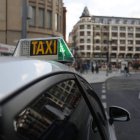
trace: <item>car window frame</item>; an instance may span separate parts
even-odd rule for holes
[[[78,82],[77,82],[79,85],[81,92],[82,96],[84,97],[85,101],[86,102],[88,106],[92,116],[95,120],[95,122],[98,122],[96,124],[98,128],[100,133],[103,140],[108,140],[109,136],[109,134],[107,134],[103,131],[105,130],[103,129],[101,124],[99,118],[93,108],[86,94],[89,94],[84,87],[82,82],[83,81],[84,81],[87,83],[89,82],[86,82],[86,80],[85,80],[80,76],[76,74],[75,75],[75,76]],[[94,91],[95,95],[96,95],[96,94]],[[99,102],[100,104],[100,99]],[[82,78],[82,81],[81,80]]]

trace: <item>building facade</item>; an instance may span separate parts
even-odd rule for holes
[[[0,43],[15,45],[18,39],[24,38],[45,37],[52,36],[60,36],[64,38],[65,40],[66,36],[66,8],[64,7],[63,0],[0,0]]]
[[[80,19],[74,27],[70,35],[70,38],[72,38],[71,44],[72,43],[74,48],[75,46],[76,48],[78,53],[78,57],[82,59],[90,61],[92,60],[100,63],[105,63],[108,61],[115,65],[125,60],[131,63],[136,60],[140,60],[140,19],[138,18],[113,17],[103,16],[90,16],[90,15],[88,10],[86,6],[80,18]]]

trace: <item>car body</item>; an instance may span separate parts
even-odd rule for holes
[[[46,61],[34,59],[21,58],[15,57],[2,57],[0,60],[0,139],[5,140],[71,140],[115,140],[116,138],[113,126],[113,121],[126,121],[130,119],[130,115],[127,111],[121,108],[113,106],[109,108],[109,117],[106,113],[99,98],[90,85],[83,77],[78,74],[74,72],[69,70],[69,67],[60,63],[53,61]]]

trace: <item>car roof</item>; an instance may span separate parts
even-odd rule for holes
[[[43,76],[54,72],[65,71],[69,71],[69,70],[68,66],[65,65],[58,62],[52,61],[48,61],[35,59],[31,59],[22,57],[0,57],[0,101],[7,97],[10,94],[16,90],[36,79]]]

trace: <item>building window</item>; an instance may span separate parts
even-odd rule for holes
[[[80,25],[80,29],[84,29],[84,25]]]
[[[120,33],[120,37],[124,37],[123,38],[125,37],[125,33]]]
[[[81,49],[79,50],[84,50],[84,46],[82,45],[81,44],[79,48]]]
[[[96,32],[96,36],[100,36],[100,33],[98,32]]]
[[[56,5],[60,4],[59,3],[59,2],[60,1],[56,0]]]
[[[125,47],[120,47],[120,51],[125,51]]]
[[[108,48],[106,45],[104,48],[103,46],[103,51],[107,51],[107,47]]]
[[[84,43],[84,39],[80,39],[80,43]]]
[[[90,50],[90,45],[87,45],[87,50]]]
[[[88,57],[90,57],[90,53],[88,51],[87,56]]]
[[[136,44],[140,44],[140,41],[138,40],[137,39]]]
[[[62,23],[61,20],[62,20],[61,16],[59,16],[59,31],[63,30],[62,29],[61,27]]]
[[[100,40],[96,40],[96,43],[100,43]]]
[[[95,23],[99,23],[100,21],[100,19],[99,18],[95,18]]]
[[[125,40],[120,40],[120,44],[125,44]]]
[[[136,32],[140,32],[140,28],[136,28]]]
[[[91,43],[91,40],[89,39],[87,39],[87,43]]]
[[[140,38],[140,34],[137,33],[136,36],[136,38]]]
[[[116,46],[112,46],[112,51],[117,51],[117,47]]]
[[[36,8],[34,7],[32,7],[32,17],[29,21],[29,25],[31,26],[35,26],[36,22]]]
[[[59,16],[56,12],[55,17],[55,30],[58,31],[59,29]]]
[[[44,3],[44,0],[40,0],[40,2]]]
[[[39,8],[39,22],[38,20],[39,24],[39,27],[44,27],[45,23],[45,16],[44,9],[43,8]]]
[[[125,31],[126,28],[124,27],[120,27],[121,32],[122,31]]]
[[[97,50],[100,50],[100,47],[98,46],[97,45],[95,49]]]
[[[128,37],[131,38],[133,37],[133,34],[132,33],[128,33]]]
[[[108,44],[108,40],[103,40],[103,44]]]
[[[84,31],[81,31],[80,34],[80,36],[84,36]]]
[[[136,47],[136,51],[140,51],[140,47]]]
[[[48,29],[52,29],[52,11],[48,10],[47,11],[47,27]]]
[[[128,44],[132,44],[131,45],[133,44],[133,40],[128,40]]]
[[[128,51],[133,51],[133,47],[128,47]]]
[[[61,20],[59,14],[57,14],[55,15],[55,19],[56,23],[55,21],[55,27],[56,31],[60,31],[60,25],[61,27],[60,20]]]
[[[122,24],[123,24],[123,19],[120,19],[119,23]]]
[[[91,25],[87,25],[87,29],[91,29]]]
[[[116,22],[115,18],[114,20],[113,18],[111,21],[111,24],[115,24]]]
[[[132,22],[132,20],[127,20],[127,24],[131,24]]]
[[[85,57],[85,53],[83,52],[81,52],[81,57]]]
[[[120,19],[116,19],[116,24],[119,24],[120,23]]]
[[[137,20],[135,20],[135,25],[139,25],[139,21]]]
[[[105,24],[109,23],[108,22],[108,21],[105,17],[103,20],[104,25]]]
[[[112,26],[112,30],[117,30],[119,28],[116,26]]]
[[[133,31],[133,27],[128,27],[128,31]]]
[[[87,36],[91,36],[91,32],[89,30],[87,33]]]
[[[112,33],[112,37],[117,37],[117,33]]]

